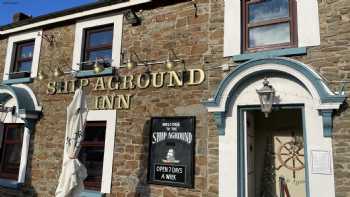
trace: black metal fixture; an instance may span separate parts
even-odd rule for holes
[[[177,63],[181,63],[185,68],[185,62],[183,59],[179,59],[176,55],[173,50],[169,50],[168,54],[167,59],[158,61],[154,60],[141,60],[135,52],[131,51],[128,53],[128,57],[126,61],[119,67],[115,66],[112,66],[112,59],[98,58],[92,62],[91,60],[83,62],[77,63],[81,69],[82,65],[86,64],[93,65],[93,70],[97,75],[105,70],[106,66],[111,66],[113,74],[116,76],[114,80],[119,81],[119,74],[118,70],[122,68],[132,69],[138,66],[142,66],[145,67],[144,74],[145,77],[149,77],[151,74],[150,67],[151,65],[162,64],[169,70],[173,70]],[[70,74],[74,76],[77,74],[80,69],[77,70],[72,69],[67,71],[62,71],[60,67],[57,65],[53,71],[50,68],[50,72],[52,72],[54,77],[60,77],[66,74]],[[38,74],[38,79],[43,80],[47,78],[47,74],[40,70]],[[122,59],[124,59],[126,51],[122,53]],[[186,72],[182,74],[187,74]]]
[[[275,91],[271,84],[270,86],[269,83],[269,82],[265,76],[263,83],[263,87],[261,89],[257,90],[256,91],[259,97],[261,107],[261,111],[265,114],[265,118],[267,118],[269,114],[270,113],[271,113],[275,95]]]
[[[129,9],[125,11],[124,14],[125,17],[128,23],[134,26],[139,25],[141,22],[140,18],[139,18],[133,10]]]
[[[56,44],[56,39],[54,33],[48,34],[50,33],[47,33],[43,34],[39,32],[38,35],[39,36],[43,37],[41,38],[47,41],[47,43],[48,41],[50,46],[54,46],[55,42]]]
[[[168,53],[167,59],[165,60],[156,61],[154,60],[140,60],[139,56],[134,52],[132,51],[129,52],[128,58],[126,62],[124,63],[124,67],[126,67],[129,69],[131,69],[137,66],[143,66],[149,69],[148,67],[152,65],[161,64],[165,65],[165,66],[168,70],[172,70],[175,67],[176,63],[180,63],[184,64],[184,60],[177,57],[173,50],[169,50]]]
[[[197,1],[195,0],[193,0],[191,1],[194,7],[195,15],[195,17],[198,17],[198,10]]]
[[[7,114],[11,113],[12,117],[15,116],[16,107],[14,106],[10,107],[6,107],[4,104],[0,104],[0,123],[4,123],[6,119],[7,115]]]

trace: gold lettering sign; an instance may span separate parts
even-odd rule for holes
[[[116,76],[103,77],[99,77],[91,79],[80,79],[61,81],[50,81],[47,85],[47,94],[49,95],[74,93],[77,88],[83,87],[87,87],[91,84],[93,84],[92,91],[106,91],[125,90],[153,88],[158,88],[167,87],[171,88],[176,87],[182,87],[186,85],[190,86],[199,85],[205,80],[205,72],[201,69],[187,69],[189,70],[177,72],[176,71],[160,72],[153,72],[148,75],[140,74],[119,76],[117,79]],[[111,109],[130,109],[132,94],[108,94],[110,95],[94,96],[94,108],[102,110]]]

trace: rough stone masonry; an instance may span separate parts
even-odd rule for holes
[[[208,99],[226,74],[219,69],[206,71],[206,77],[203,83],[197,86],[169,87],[159,89],[152,87],[145,89],[134,89],[132,104],[128,110],[117,110],[117,121],[116,144],[114,150],[114,156],[111,194],[106,196],[121,197],[144,197],[148,196],[157,197],[218,197],[218,138],[216,125],[211,114],[206,112],[200,101]],[[137,26],[127,25],[126,21],[123,29],[122,48],[134,51],[144,59],[165,59],[169,49],[173,49],[179,58],[184,59],[188,68],[205,70],[210,67],[232,62],[227,58],[223,58],[223,50],[224,0],[197,0],[198,13],[195,18],[193,3],[186,1],[155,3],[142,7],[142,12],[137,13],[143,18],[141,24]],[[66,117],[65,110],[72,98],[72,94],[58,94],[54,96],[47,94],[47,85],[50,79],[41,81],[35,80],[29,85],[35,93],[40,103],[43,107],[43,116],[36,125],[35,130],[31,138],[25,185],[20,191],[0,188],[0,196],[34,196],[45,197],[54,196],[62,163]],[[151,116],[174,116],[177,115],[196,115],[195,179],[195,188],[191,189],[152,185],[146,183],[149,135],[149,123],[144,120],[149,120]],[[308,48],[307,56],[291,57],[312,66],[328,78],[334,80],[349,80],[350,66],[350,0],[318,0],[321,32],[321,46]],[[346,197],[350,195],[350,111],[346,109],[334,118],[333,146],[336,193],[336,197]],[[56,65],[64,66],[64,69],[70,69],[72,60],[75,27],[74,23],[69,22],[45,28],[43,33],[59,32],[61,37],[53,48],[46,42],[42,42],[39,68],[46,71],[53,70]],[[0,75],[3,75],[7,43],[7,37],[0,39]],[[106,94],[94,90],[90,87],[88,91],[89,98]],[[160,72],[164,70],[161,64],[151,67],[152,72]],[[132,71],[124,70],[125,75],[144,72],[141,68]],[[118,89],[117,94],[128,94],[129,90]],[[335,91],[339,84],[330,84]],[[350,90],[348,84],[345,89],[348,96]],[[66,76],[65,80],[70,78]]]

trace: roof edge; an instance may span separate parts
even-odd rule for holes
[[[88,4],[51,13],[44,15],[39,16],[14,23],[8,24],[9,25],[0,26],[0,36],[27,30],[29,29],[38,28],[48,25],[57,23],[69,20],[76,19],[84,17],[98,14],[120,9],[130,7],[137,5],[151,2],[153,0],[112,0],[112,1],[92,3]]]

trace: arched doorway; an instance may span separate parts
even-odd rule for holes
[[[240,65],[234,70],[230,72],[220,84],[213,97],[205,103],[209,112],[213,112],[219,129],[219,197],[234,196],[242,197],[249,196],[260,196],[263,189],[263,182],[261,177],[263,173],[264,161],[268,157],[266,153],[267,148],[266,137],[260,137],[263,130],[266,136],[271,136],[270,141],[277,148],[270,148],[275,155],[271,157],[270,164],[274,164],[276,168],[280,166],[281,171],[274,169],[275,176],[271,179],[275,182],[269,186],[272,191],[275,187],[275,194],[280,197],[281,187],[279,178],[287,178],[287,170],[291,170],[291,181],[302,183],[301,196],[335,196],[334,185],[332,146],[331,136],[332,126],[332,114],[334,109],[338,109],[344,100],[344,96],[335,94],[327,88],[321,77],[308,66],[300,62],[285,58],[270,58],[253,60]],[[269,119],[260,118],[259,111],[260,102],[256,90],[261,88],[265,76],[276,91],[276,96],[274,100],[274,109]],[[290,157],[283,158],[283,154],[290,152],[295,144],[299,156],[303,158],[295,161],[304,166],[297,166],[290,162]],[[260,143],[259,153],[251,152],[251,140],[256,147]],[[260,175],[255,174],[252,179],[248,177],[252,166]],[[254,132],[249,131],[247,125],[255,122]],[[279,150],[283,152],[279,159],[276,154]],[[296,180],[297,174],[301,180]],[[257,192],[251,192],[256,191],[255,187],[259,187]],[[298,192],[293,196],[300,196]],[[255,155],[261,155],[260,159]],[[279,127],[284,129],[275,129]],[[286,172],[281,173],[284,169]]]

